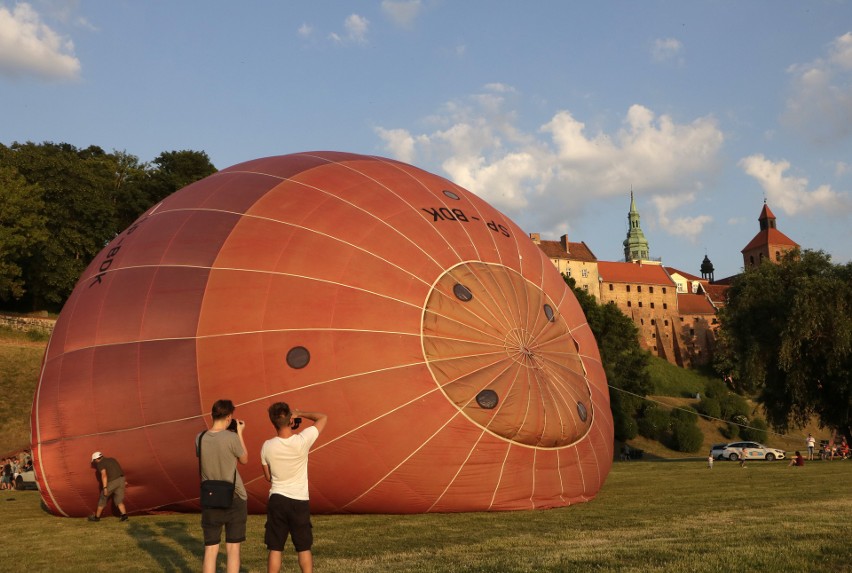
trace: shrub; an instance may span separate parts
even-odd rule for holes
[[[723,380],[714,379],[706,383],[705,390],[705,394],[707,397],[714,398],[718,400],[730,392]]]
[[[617,414],[614,410],[613,414],[614,432],[615,440],[624,441],[635,438],[638,433],[638,429],[637,422],[632,417],[625,415],[621,412]]]
[[[638,428],[639,434],[653,440],[661,440],[669,429],[671,422],[671,417],[669,413],[661,409],[654,407],[650,407],[645,410],[643,415],[638,421]]]
[[[724,427],[720,429],[720,433],[729,440],[736,440],[739,436],[739,427],[735,424],[731,423],[727,423]]]
[[[670,415],[673,421],[681,421],[694,424],[697,423],[698,417],[697,413],[693,409],[673,409]]]
[[[742,428],[740,432],[742,439],[747,440],[760,442],[764,442],[767,440],[768,432],[768,424],[761,418],[755,418],[749,422],[747,426]]]
[[[718,399],[714,397],[713,398],[705,396],[699,403],[697,406],[699,412],[709,417],[716,418],[721,418],[721,407]]]
[[[672,443],[673,449],[682,452],[692,453],[700,450],[703,444],[704,438],[703,434],[699,427],[694,423],[687,422],[683,420],[678,420],[674,422],[672,430]]]
[[[728,420],[733,420],[738,416],[747,416],[750,412],[750,407],[743,397],[733,393],[728,393],[719,399],[720,402],[721,418]]]

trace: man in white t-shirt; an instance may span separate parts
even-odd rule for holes
[[[302,573],[312,573],[312,526],[310,520],[308,476],[308,452],[327,423],[327,417],[324,413],[305,412],[290,408],[285,402],[277,402],[268,408],[269,417],[277,432],[277,436],[264,443],[261,450],[261,462],[266,479],[271,482],[267,511],[265,542],[269,551],[268,562],[268,573],[276,573],[280,570],[283,550],[288,536],[292,538]],[[313,425],[295,433],[302,418],[313,421]]]

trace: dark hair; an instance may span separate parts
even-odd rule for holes
[[[270,420],[277,430],[279,430],[290,425],[291,413],[289,405],[283,402],[277,402],[268,407],[268,412]]]
[[[211,413],[213,420],[220,420],[225,418],[228,416],[233,414],[235,407],[232,401],[224,399],[222,400],[217,400],[212,407]]]

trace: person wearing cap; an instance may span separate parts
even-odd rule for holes
[[[121,512],[120,521],[128,521],[128,516],[123,502],[126,482],[122,468],[116,459],[103,456],[99,450],[92,454],[91,461],[98,471],[98,476],[102,486],[95,515],[89,516],[88,521],[98,522],[110,496]]]

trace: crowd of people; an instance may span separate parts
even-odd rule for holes
[[[31,455],[27,452],[23,452],[18,455],[10,457],[0,460],[2,464],[2,469],[0,472],[0,490],[12,490],[17,489],[18,476],[33,469],[33,464]]]

